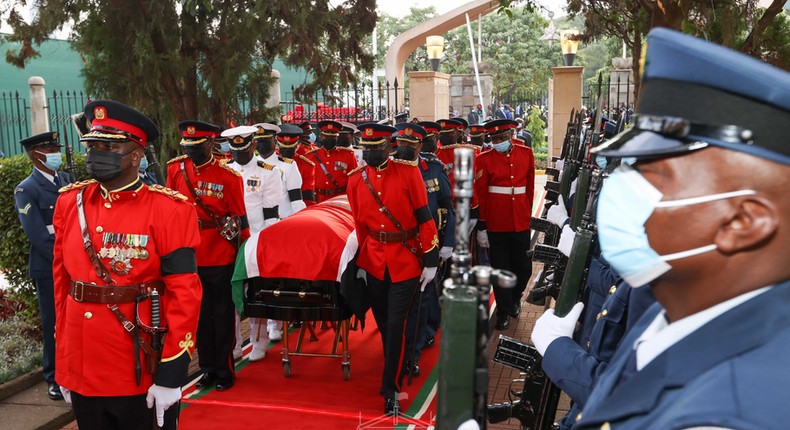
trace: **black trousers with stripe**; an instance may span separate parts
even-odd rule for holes
[[[496,312],[498,318],[502,318],[514,311],[516,305],[520,304],[523,293],[532,274],[532,262],[527,253],[530,247],[531,230],[526,230],[519,232],[488,232],[490,247],[490,259],[492,268],[508,270],[514,273],[517,278],[516,287],[506,289],[494,285],[494,293],[497,306]]]
[[[232,352],[235,342],[235,310],[232,300],[231,281],[234,265],[225,266],[210,266],[198,267],[198,273],[203,289],[203,294],[196,337],[199,357],[199,364],[203,372],[216,377],[218,382],[231,382],[235,377]]]

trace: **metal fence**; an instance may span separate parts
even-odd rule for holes
[[[399,85],[397,78],[391,86],[388,80],[375,87],[371,80],[353,86],[323,90],[312,96],[313,101],[309,103],[302,102],[294,98],[294,87],[292,86],[281,102],[282,121],[293,123],[308,121],[315,122],[325,120],[343,121],[357,124],[392,119],[396,114],[408,111],[409,98],[407,89]],[[399,96],[403,96],[404,102],[399,104]]]
[[[493,96],[492,106],[488,107],[486,116],[494,117],[499,106],[506,105],[512,109],[514,118],[519,117],[524,117],[532,106],[544,107],[548,105],[548,92],[508,92]]]
[[[83,112],[85,106],[90,98],[81,91],[52,91],[51,97],[47,97],[47,107],[49,119],[50,130],[59,132],[60,136],[60,143],[65,146],[70,146],[75,153],[80,152],[84,153],[85,149],[79,142],[79,137],[71,119],[71,115]]]
[[[603,99],[603,109],[612,121],[618,121],[621,115],[633,113],[634,95],[634,83],[628,75],[624,80],[619,75],[613,80],[611,76],[604,79],[600,85],[601,96]],[[599,90],[599,86],[598,82],[591,84],[585,83],[583,91],[582,104],[590,111],[594,110]]]
[[[30,124],[28,116],[29,108],[27,98],[22,96],[17,92],[2,92],[0,95],[0,156],[4,156],[9,157],[17,154],[23,152],[19,144],[19,140],[29,136]]]

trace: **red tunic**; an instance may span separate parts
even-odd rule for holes
[[[56,379],[60,385],[86,396],[124,396],[144,394],[153,382],[163,386],[179,387],[186,382],[187,369],[194,347],[202,290],[195,268],[194,250],[200,241],[197,226],[192,222],[183,222],[195,218],[195,210],[183,197],[161,186],[147,186],[139,182],[125,191],[102,194],[99,184],[94,181],[84,181],[65,188],[58,200],[53,220],[55,235],[53,270],[56,316]],[[83,189],[84,210],[94,250],[101,256],[104,248],[146,250],[147,254],[140,253],[126,261],[130,267],[127,274],[109,272],[119,286],[161,280],[167,285],[161,296],[162,325],[168,327],[159,368],[154,378],[145,371],[145,356],[140,352],[142,371],[141,385],[136,384],[133,339],[105,304],[75,301],[69,294],[71,281],[92,282],[103,285],[83,247],[76,203],[77,189]],[[147,324],[151,323],[150,300],[144,300],[139,307],[140,319]],[[117,305],[128,320],[134,321],[134,302]],[[111,258],[102,256],[101,261],[110,268],[114,265]],[[150,344],[149,335],[141,333],[142,337]]]
[[[190,202],[194,205],[198,219],[208,221],[213,220],[194,200],[193,195],[189,190],[181,172],[181,162],[183,161],[191,184],[198,193],[204,203],[217,217],[230,216],[237,216],[242,217],[241,241],[246,240],[250,234],[244,201],[243,184],[240,174],[214,158],[205,164],[196,168],[190,159],[184,155],[173,159],[168,162],[167,184],[169,188],[173,189],[186,196]],[[201,242],[197,252],[197,264],[201,267],[234,264],[236,256],[236,248],[232,243],[221,236],[215,227],[200,229]]]
[[[378,279],[384,279],[385,269],[388,269],[392,281],[397,282],[421,276],[423,267],[436,267],[438,260],[438,238],[436,226],[428,208],[427,191],[418,167],[413,163],[390,160],[383,168],[361,167],[351,174],[348,185],[348,199],[352,209],[359,246],[357,265]],[[383,243],[369,236],[370,231],[398,232],[398,230],[389,218],[383,213],[363,180],[363,170],[384,204],[401,224],[403,229],[408,230],[418,227],[419,233],[416,238],[409,240],[411,246],[422,253],[422,261],[401,242]]]
[[[344,147],[337,147],[329,152],[324,148],[319,148],[307,153],[306,157],[314,162],[314,184],[317,202],[319,203],[341,194],[345,194],[348,181],[347,174],[357,167],[356,157],[352,149]],[[334,182],[330,179],[324,171],[324,167],[327,172],[334,180]]]
[[[512,145],[506,154],[493,150],[484,152],[478,156],[475,162],[475,173],[474,192],[478,197],[480,212],[480,220],[485,221],[488,230],[494,232],[517,232],[528,230],[530,226],[534,188],[535,167],[533,154],[530,148],[519,145]]]
[[[315,163],[305,156],[301,154],[297,154],[294,159],[296,163],[302,178],[302,188],[301,186],[303,200],[307,206],[316,204],[314,189],[314,174]]]

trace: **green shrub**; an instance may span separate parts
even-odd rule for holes
[[[16,317],[0,322],[0,385],[39,367],[42,363],[42,345],[40,331],[37,326],[33,326],[20,317]]]
[[[537,148],[533,147],[533,152],[535,159],[535,170],[545,170],[547,166],[548,149],[546,145]]]
[[[38,326],[38,308],[35,290],[32,280],[28,276],[29,242],[27,237],[22,229],[14,204],[14,188],[30,174],[33,168],[32,163],[24,153],[13,157],[0,159],[0,190],[4,190],[0,195],[0,269],[10,287],[10,297],[25,304],[25,308],[21,313],[26,321]],[[86,178],[87,174],[84,168],[84,155],[75,153],[74,157],[78,178]],[[63,169],[65,169],[65,155]]]

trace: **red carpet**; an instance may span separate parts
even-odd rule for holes
[[[379,394],[383,364],[383,356],[380,336],[371,313],[367,315],[365,332],[350,331],[351,375],[349,381],[344,381],[339,358],[291,356],[292,373],[289,378],[284,377],[281,362],[281,343],[273,344],[262,362],[249,363],[246,359],[237,365],[237,381],[233,388],[224,392],[209,390],[195,393],[193,386],[186,390],[180,420],[181,428],[189,430],[214,429],[245,426],[270,430],[285,429],[356,429],[362,424],[378,420],[383,412],[383,399]],[[401,401],[402,409],[414,417],[419,411],[435,381],[436,374],[431,375],[438,358],[438,337],[437,346],[425,349],[420,360],[421,376],[414,378],[410,387],[405,382],[402,388],[409,398]],[[303,351],[325,353],[330,351],[333,337],[331,330],[319,331],[319,342],[304,342]],[[297,331],[290,337],[291,351],[295,348]],[[433,410],[432,405],[424,417],[427,422]],[[379,429],[386,422],[392,423],[392,417],[376,425]],[[403,418],[399,418],[399,424],[407,423]],[[425,424],[417,423],[419,428],[425,428]],[[424,384],[426,389],[419,393]]]

